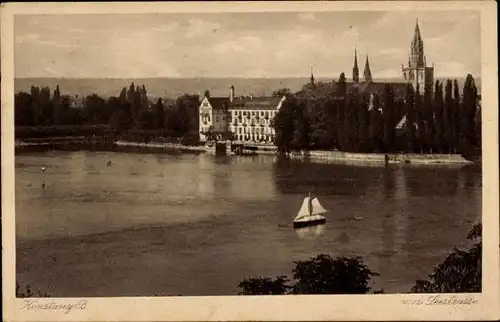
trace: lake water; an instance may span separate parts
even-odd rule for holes
[[[239,290],[237,286],[244,277],[291,275],[294,260],[304,260],[321,253],[337,256],[362,256],[370,269],[379,273],[373,280],[373,289],[383,288],[387,293],[408,292],[417,279],[426,278],[434,266],[456,247],[467,246],[466,234],[481,215],[481,169],[476,167],[355,166],[279,161],[273,156],[233,157],[187,154],[177,155],[104,152],[50,152],[16,155],[16,197],[17,279],[53,296],[130,296],[175,294],[188,295],[236,295]],[[309,190],[317,196],[328,211],[327,224],[320,229],[293,231],[292,221]]]

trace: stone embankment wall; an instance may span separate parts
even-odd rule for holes
[[[122,141],[118,141],[114,143],[118,146],[127,147],[149,148],[172,149],[177,149],[181,150],[194,151],[205,152],[205,146],[188,146],[176,143],[161,143],[157,142],[153,143],[154,142],[148,143],[130,142]]]
[[[287,155],[292,159],[308,160],[317,162],[338,163],[386,164],[386,162],[390,163],[431,164],[465,164],[472,163],[459,154],[396,154],[362,153],[355,153],[336,151],[303,151],[301,152],[294,152]],[[183,151],[193,151],[215,153],[215,145],[211,148],[204,146],[188,146],[176,143],[145,143],[117,141],[115,145],[121,146],[168,149],[177,149]],[[252,151],[256,154],[265,154],[276,155],[277,152],[275,147],[267,147],[267,146]]]
[[[295,159],[299,159],[315,161],[332,162],[338,162],[375,163],[386,164],[386,154],[366,153],[354,153],[335,151],[303,151],[302,152],[289,153],[290,158]],[[425,164],[433,164],[444,163],[442,164],[459,163],[464,164],[471,163],[459,154],[387,154],[387,163],[402,163]]]

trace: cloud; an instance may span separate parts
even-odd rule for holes
[[[213,21],[204,20],[196,18],[191,18],[188,22],[187,32],[186,32],[185,36],[189,38],[193,38],[202,37],[210,34],[217,31],[222,26],[218,23],[212,22]]]
[[[396,78],[400,78],[402,74],[401,70],[395,69],[385,69],[387,70],[379,71],[378,71],[374,77],[383,79]]]
[[[307,22],[308,21],[315,21],[317,20],[316,15],[312,12],[302,12],[304,13],[300,13],[297,15],[299,20]]]
[[[261,49],[263,45],[263,41],[260,37],[252,36],[244,36],[235,40],[227,41],[220,43],[215,45],[213,50],[215,54],[226,54],[246,52],[252,52]]]
[[[20,44],[28,42],[31,42],[35,41],[40,38],[40,34],[32,33],[26,33],[28,34],[20,35],[16,35],[15,38],[15,42]]]
[[[463,63],[448,61],[440,61],[434,64],[440,68],[436,68],[435,74],[437,74],[434,76],[441,77],[464,77],[471,71],[468,71],[466,67]]]
[[[392,56],[395,58],[400,58],[404,57],[408,55],[408,50],[404,48],[392,47],[389,48],[385,48],[379,51],[378,54]]]
[[[182,76],[189,77],[287,77],[308,76],[312,64],[317,77],[336,77],[344,71],[349,78],[352,68],[354,47],[358,52],[358,63],[363,69],[365,53],[369,55],[371,68],[375,78],[400,77],[400,65],[407,62],[415,17],[419,18],[428,63],[435,61],[436,73],[460,73],[464,69],[476,76],[480,70],[479,15],[469,15],[444,12],[396,12],[328,12],[236,14],[227,13],[191,15],[181,14],[149,15],[92,15],[65,15],[24,18],[17,18],[15,27],[16,75],[24,77],[63,74],[67,77],[154,77]]]

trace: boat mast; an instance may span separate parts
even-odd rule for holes
[[[308,199],[308,213],[310,217],[312,214],[312,204],[311,193],[309,190]]]

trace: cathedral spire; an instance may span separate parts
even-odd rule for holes
[[[422,39],[420,30],[418,21],[418,17],[416,20],[416,22],[412,44],[417,44],[422,42]]]
[[[355,47],[354,65],[353,68],[353,82],[357,83],[358,81],[359,83],[359,72],[357,60],[357,51]]]
[[[364,71],[364,78],[366,82],[371,82],[372,80],[372,76],[369,64],[368,54],[366,57],[366,59]]]
[[[417,18],[415,27],[414,34],[411,44],[411,49],[410,64],[414,67],[422,67],[425,65],[424,58],[424,47],[418,21],[418,18]]]

